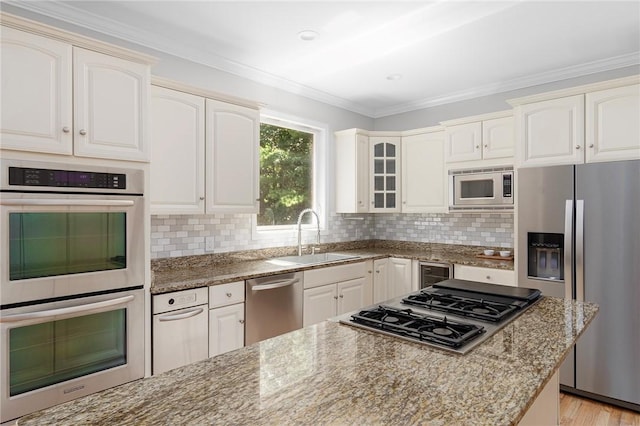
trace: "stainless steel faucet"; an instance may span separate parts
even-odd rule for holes
[[[298,217],[297,225],[298,235],[298,256],[302,256],[301,229],[301,223],[303,216],[307,213],[313,213],[316,219],[317,223],[317,244],[320,244],[320,222],[318,214],[311,208],[308,208],[301,211]]]

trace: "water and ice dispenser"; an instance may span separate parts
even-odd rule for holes
[[[536,233],[528,232],[528,278],[558,281],[564,281],[564,235],[553,233]]]

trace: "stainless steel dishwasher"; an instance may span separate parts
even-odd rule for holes
[[[246,288],[245,301],[245,344],[248,345],[301,328],[303,324],[303,274],[299,272],[270,276],[245,281]]]

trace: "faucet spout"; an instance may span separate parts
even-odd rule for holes
[[[307,213],[311,213],[315,216],[317,224],[317,244],[321,243],[320,242],[320,222],[318,214],[311,208],[306,209],[302,210],[298,217],[297,223],[298,239],[298,256],[302,256],[301,229],[301,224],[303,216]]]

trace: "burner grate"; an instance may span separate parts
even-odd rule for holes
[[[485,332],[484,327],[465,323],[432,316],[425,314],[416,313],[410,309],[399,309],[382,305],[375,308],[364,310],[351,316],[351,321],[368,327],[384,331],[388,333],[408,338],[412,340],[428,342],[453,348],[458,348],[481,334]]]
[[[402,303],[420,307],[469,317],[481,320],[495,322],[499,322],[518,310],[517,306],[479,298],[471,298],[447,294],[440,294],[432,293],[423,290],[418,293],[410,295],[402,299]]]

